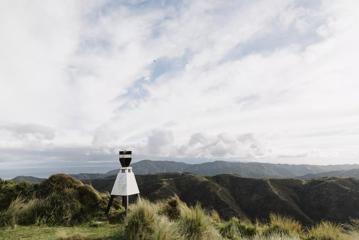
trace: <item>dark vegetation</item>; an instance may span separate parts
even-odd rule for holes
[[[298,220],[303,224],[310,225],[317,223],[323,220],[341,223],[346,223],[353,219],[359,218],[359,180],[347,178],[329,178],[314,180],[284,179],[258,179],[244,178],[232,175],[221,175],[209,177],[205,177],[191,174],[164,174],[136,176],[142,195],[152,201],[155,201],[168,198],[176,194],[188,205],[193,206],[199,201],[204,208],[216,210],[222,218],[229,219],[232,217],[238,217],[252,221],[261,220],[268,221],[271,213],[276,213],[281,215],[293,217]],[[109,177],[89,181],[98,191],[110,191],[115,177]]]
[[[12,181],[0,181],[0,239],[11,239],[11,235],[3,235],[7,232],[15,234],[17,225],[19,230],[24,231],[21,226],[37,226],[48,230],[48,226],[72,226],[75,230],[70,235],[58,236],[57,239],[131,239],[135,240],[170,239],[211,240],[215,239],[292,240],[351,240],[358,239],[359,221],[349,219],[356,218],[359,182],[352,179],[330,179],[309,181],[281,179],[270,180],[246,179],[231,175],[205,177],[188,174],[166,174],[139,176],[138,181],[143,194],[154,201],[143,200],[131,205],[129,213],[125,218],[119,200],[116,201],[108,219],[103,213],[110,195],[98,191],[93,187],[67,175],[57,174],[39,184],[19,183]],[[87,235],[82,226],[93,227],[99,229],[95,235]],[[106,187],[109,182],[113,183],[113,179],[109,178],[91,184]],[[345,221],[333,223],[322,220],[341,217]],[[117,225],[115,229],[106,227],[109,223]],[[21,235],[30,235],[26,232]]]
[[[91,186],[87,185],[76,179],[63,174],[54,175],[39,184],[30,184],[25,182],[19,183],[11,181],[1,181],[0,184],[0,225],[13,225],[18,224],[27,225],[34,224],[63,225],[68,226],[85,222],[95,217],[104,217],[103,213],[108,200],[108,194],[100,193]],[[114,206],[118,209],[120,204],[116,201]]]

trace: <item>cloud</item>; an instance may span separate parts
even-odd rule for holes
[[[265,151],[264,146],[251,134],[243,134],[234,136],[230,134],[222,133],[215,136],[209,136],[205,134],[201,133],[197,133],[192,135],[187,145],[181,147],[180,152],[185,156],[191,156],[195,158],[207,158],[211,159],[222,158],[220,159],[233,158],[251,160],[253,160],[263,156]]]
[[[253,160],[261,158],[265,155],[266,150],[262,143],[252,134],[245,134],[233,135],[226,133],[222,133],[215,135],[209,135],[205,133],[195,133],[191,135],[188,141],[183,144],[176,143],[176,138],[173,132],[169,130],[161,130],[158,129],[151,131],[146,140],[141,144],[133,145],[128,147],[136,149],[138,155],[156,157],[160,156],[170,158],[182,158],[205,159],[229,159],[234,158],[238,159]]]
[[[244,158],[275,162],[300,163],[333,163],[357,161],[358,151],[355,146],[358,141],[358,69],[356,65],[359,35],[358,28],[357,1],[288,1],[284,0],[266,1],[215,1],[74,1],[50,2],[34,1],[30,3],[6,1],[0,3],[0,75],[1,151],[19,148],[27,150],[60,148],[97,149],[113,149],[123,145],[133,146],[135,152],[154,157],[226,158],[234,160]],[[20,150],[2,158],[2,162],[25,157]],[[282,156],[300,156],[291,158]]]
[[[0,125],[0,133],[1,137],[0,142],[0,147],[4,148],[5,147],[21,147],[25,144],[35,144],[39,145],[50,141],[55,138],[55,134],[54,129],[45,126],[34,124],[9,124],[5,125]]]

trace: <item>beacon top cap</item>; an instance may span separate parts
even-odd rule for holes
[[[121,164],[122,167],[129,167],[130,164],[132,159],[132,151],[119,151],[119,160]]]

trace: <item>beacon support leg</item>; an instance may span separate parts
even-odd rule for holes
[[[128,196],[122,196],[122,204],[125,209],[126,213],[126,216],[128,211],[128,206],[129,200]]]
[[[112,195],[111,194],[110,199],[108,205],[106,209],[106,215],[108,215],[110,209],[114,199],[114,196]]]

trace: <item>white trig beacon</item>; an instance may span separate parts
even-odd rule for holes
[[[111,192],[111,197],[107,208],[106,213],[108,213],[112,204],[113,200],[115,196],[122,196],[122,204],[125,208],[127,213],[129,198],[130,195],[139,195],[139,189],[136,181],[135,176],[130,165],[132,158],[132,151],[119,151],[119,159],[121,166],[116,178],[114,185]]]

